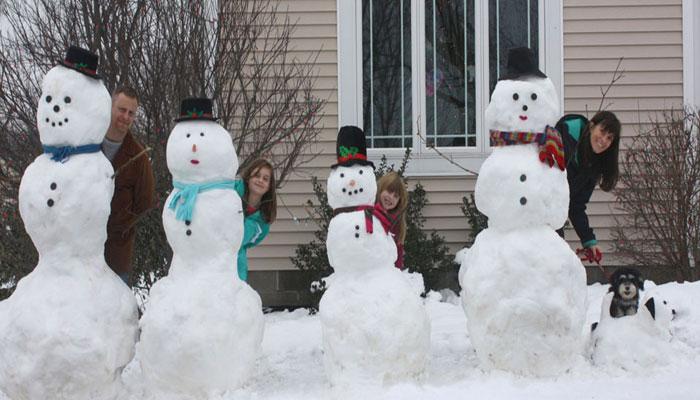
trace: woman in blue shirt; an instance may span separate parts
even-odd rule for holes
[[[253,161],[241,174],[241,179],[236,181],[235,188],[241,198],[244,212],[244,234],[238,256],[237,268],[240,279],[246,282],[248,275],[248,269],[247,250],[259,244],[269,233],[270,226],[276,218],[276,187],[273,166],[266,160],[261,158]]]

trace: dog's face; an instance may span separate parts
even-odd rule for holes
[[[632,268],[620,268],[614,272],[610,279],[611,286],[610,291],[614,292],[623,299],[628,300],[635,299],[638,295],[639,290],[643,290],[643,280],[639,271]]]

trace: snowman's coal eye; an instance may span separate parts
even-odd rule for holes
[[[518,93],[514,93],[513,96],[513,100],[517,101],[519,98],[519,97]]]
[[[200,132],[200,137],[204,137],[204,133],[202,132]]]
[[[46,96],[45,100],[46,100],[47,103],[50,103],[52,101],[52,97],[50,96]]]
[[[360,170],[359,173],[361,176],[363,174],[363,170]]]
[[[531,98],[533,101],[537,99],[537,95],[536,93],[532,93],[531,96]]]
[[[340,176],[342,178],[344,178],[344,173],[341,173]]]
[[[191,134],[189,133],[187,133],[186,136],[188,138],[190,138]]]
[[[71,102],[71,98],[67,96],[64,98],[64,102],[67,104]]]

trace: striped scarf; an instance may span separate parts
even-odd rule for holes
[[[547,163],[552,167],[556,163],[560,170],[566,169],[565,162],[565,155],[564,148],[560,133],[553,127],[547,125],[544,132],[510,131],[490,130],[490,146],[495,147],[522,144],[534,143],[538,145],[540,161]]]

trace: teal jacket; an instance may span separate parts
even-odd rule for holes
[[[247,250],[257,245],[266,237],[269,232],[270,226],[265,220],[260,210],[244,218],[244,233],[240,249],[238,253],[237,270],[241,280],[247,281],[248,273],[248,269]],[[236,180],[235,185],[235,189],[241,198],[243,205],[244,212],[246,207],[244,200],[245,196],[245,183],[241,180]]]

